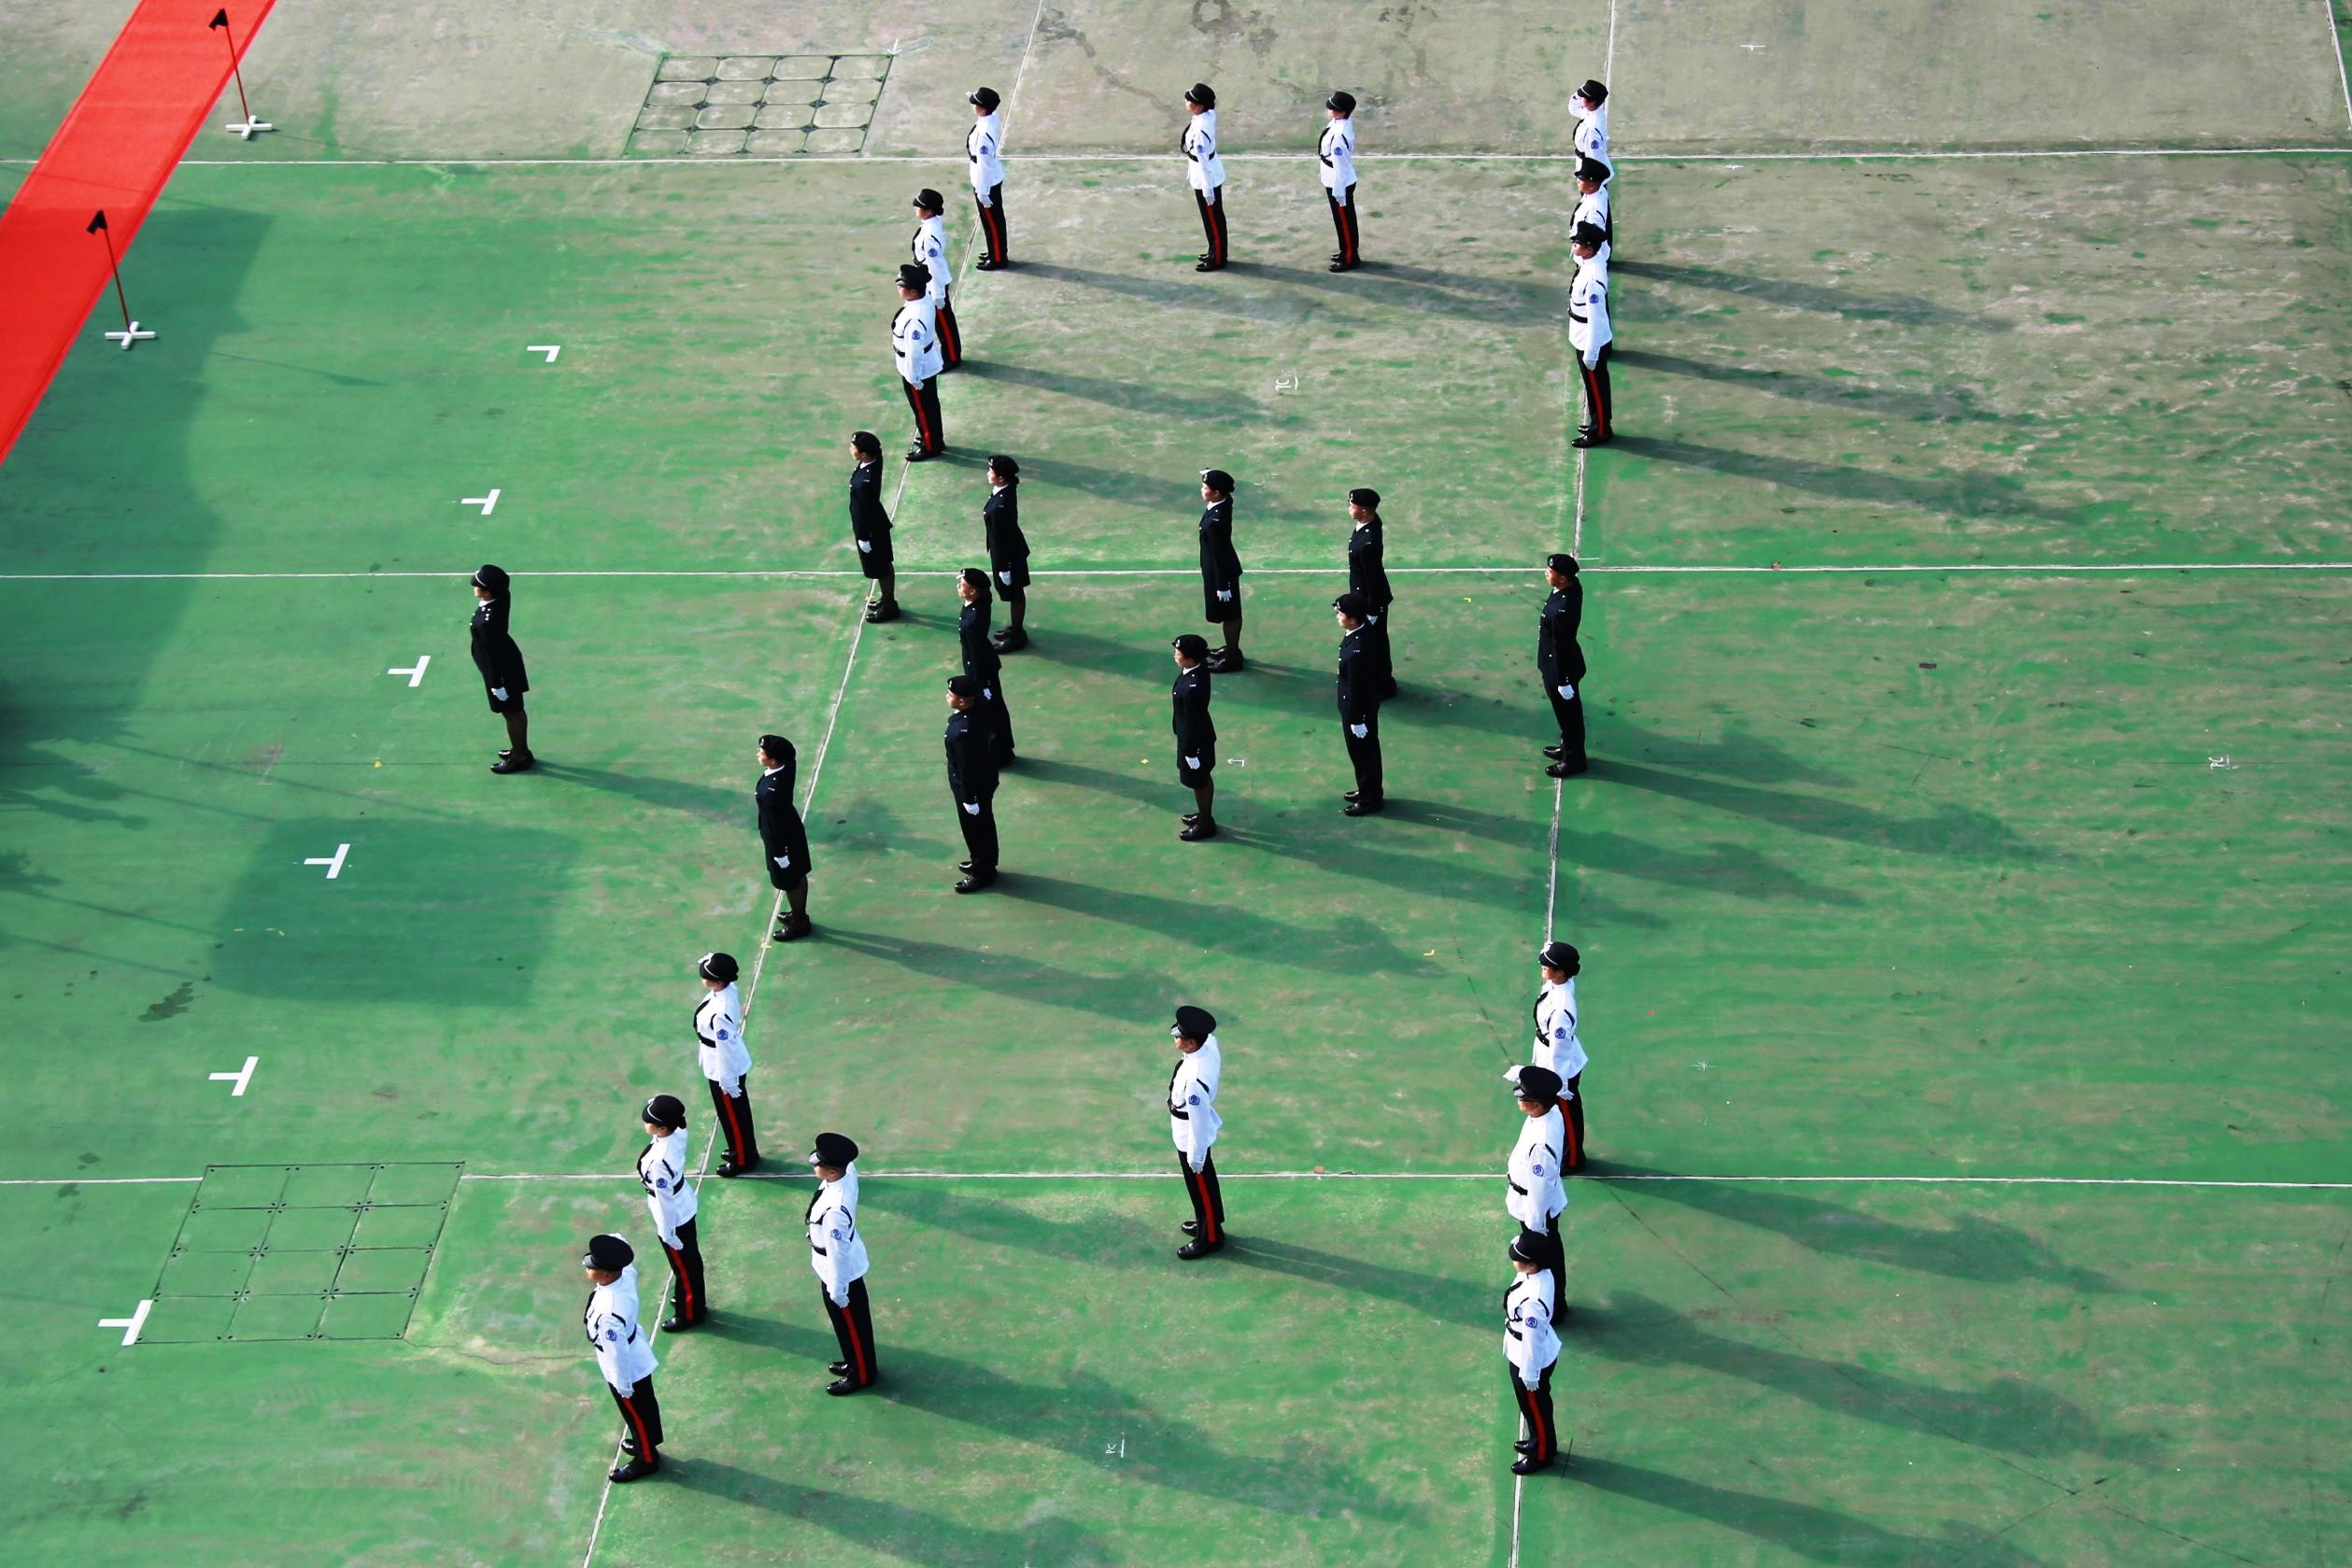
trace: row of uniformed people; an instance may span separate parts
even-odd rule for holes
[[[1613,236],[1613,168],[1608,156],[1607,87],[1588,78],[1570,98],[1571,112],[1578,118],[1573,142],[1579,158],[1575,172],[1579,196],[1570,223],[1571,248],[1577,261],[1568,302],[1570,343],[1577,355],[1586,414],[1572,445],[1581,449],[1605,445],[1614,437],[1608,366],[1613,332],[1608,307],[1608,272]]]

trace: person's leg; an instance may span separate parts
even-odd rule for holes
[[[879,593],[877,608],[886,613],[896,611],[895,587],[895,565],[881,568],[876,578]]]
[[[855,1338],[854,1342],[863,1351],[863,1373],[859,1386],[869,1386],[879,1378],[878,1348],[873,1333],[869,1297],[862,1277],[849,1286],[850,1302],[846,1311]],[[857,1373],[858,1363],[853,1357],[853,1373]]]
[[[951,299],[943,296],[939,302],[937,313],[943,368],[953,368],[961,361],[962,354],[959,330],[953,311]]]
[[[1223,189],[1221,185],[1212,195],[1209,206],[1213,227],[1211,247],[1212,265],[1219,268],[1226,266],[1228,261],[1229,244],[1226,210],[1223,202]]]
[[[1026,586],[1007,586],[1001,596],[1010,615],[1006,630],[1009,640],[1023,635],[1026,612],[1027,599]]]
[[[1202,1178],[1208,1193],[1210,1207],[1216,1223],[1216,1241],[1223,1243],[1226,1214],[1222,1201],[1222,1189],[1213,1163],[1213,1148],[1203,1160]]]
[[[1212,778],[1204,776],[1201,783],[1195,786],[1193,791],[1197,807],[1196,821],[1204,824],[1213,822],[1214,785]]]
[[[944,449],[943,423],[938,388],[938,377],[934,375],[925,379],[920,389],[919,403],[924,421],[927,452],[935,455]]]
[[[1597,404],[1595,439],[1606,441],[1613,436],[1612,407],[1609,375],[1609,361],[1613,345],[1603,345],[1597,356],[1598,362],[1592,372]]]
[[[1215,230],[1211,200],[1208,194],[1196,190],[1195,196],[1204,233],[1205,248],[1200,258],[1202,264],[1212,264],[1216,256]]]
[[[532,758],[528,741],[529,717],[523,703],[518,698],[503,715],[508,739],[508,748],[502,756],[502,760],[528,764]]]

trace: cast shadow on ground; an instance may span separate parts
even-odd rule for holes
[[[1512,323],[1563,334],[1568,290],[1559,286],[1496,278],[1373,260],[1354,273],[1339,274],[1245,261],[1231,262],[1231,272],[1323,290],[1347,298],[1402,306],[1419,315],[1448,315],[1502,325]]]
[[[1000,1200],[954,1192],[945,1183],[898,1181],[877,1177],[863,1184],[862,1203],[986,1246],[1016,1248],[1060,1260],[1098,1266],[1125,1263],[1160,1267],[1183,1239],[1176,1230],[1177,1221],[1188,1212],[1171,1151],[1165,1191],[1165,1224],[1155,1224],[1131,1213],[1103,1209],[1078,1220],[1051,1218]]]
[[[1214,1500],[1281,1513],[1327,1517],[1347,1509],[1387,1519],[1410,1515],[1413,1510],[1386,1499],[1362,1473],[1309,1439],[1293,1442],[1279,1459],[1225,1452],[1199,1427],[1154,1410],[1126,1391],[1084,1371],[1072,1372],[1061,1385],[1020,1383],[974,1362],[900,1346],[886,1312],[874,1327],[881,1383],[862,1398],[878,1395],[908,1409],[979,1428],[1012,1441],[1049,1448],[1098,1466],[1124,1434],[1127,1452],[1116,1466],[1121,1476]],[[820,1367],[839,1353],[831,1332],[778,1321],[730,1316],[708,1325],[718,1336],[802,1358]]]
[[[1292,1244],[1235,1234],[1223,1255],[1228,1264],[1260,1268],[1346,1293],[1368,1296],[1406,1307],[1439,1322],[1450,1323],[1489,1335],[1500,1328],[1499,1290],[1482,1281],[1474,1284],[1420,1272],[1395,1268]]]
[[[1429,978],[1438,972],[1428,961],[1357,919],[1337,919],[1320,927],[1274,919],[1238,905],[1157,896],[1027,872],[1006,875],[998,886],[1003,896],[1134,927],[1174,944],[1169,950],[1214,950],[1229,955],[1341,975],[1358,981],[1370,972]]]
[[[1263,406],[1239,392],[1213,396],[1188,394],[1152,385],[1027,365],[966,358],[956,373],[1027,389],[1069,396],[1152,418],[1254,426],[1268,417]]]
[[[2013,323],[1991,316],[1950,311],[1919,296],[1878,294],[1739,274],[1694,264],[1661,262],[1612,257],[1611,271],[1615,274],[1742,295],[1783,306],[1835,316],[1851,320],[1888,319],[1910,325],[1962,328],[1980,332],[2006,332],[2014,330]]]
[[[1715,740],[1699,740],[1685,735],[1647,729],[1608,711],[1606,715],[1612,750],[1623,756],[1637,754],[1640,762],[1656,767],[1728,774],[1750,785],[1771,784],[1804,784],[1834,788],[1847,784],[1848,777],[1802,761],[1784,747],[1748,731],[1732,728]]]
[[[1971,860],[2026,862],[2047,858],[2047,853],[1987,812],[1948,804],[1927,816],[1901,819],[1865,806],[1817,796],[1790,793],[1673,772],[1607,756],[1595,756],[1586,779],[1603,784],[1622,784],[1678,798],[1792,831],[1876,848]],[[1595,750],[1615,750],[1609,727],[1602,726]]]
[[[622,798],[662,810],[674,811],[713,823],[730,823],[744,826],[747,834],[754,829],[757,814],[751,783],[735,791],[650,775],[624,773],[541,757],[534,770],[549,777]]]
[[[1612,448],[1627,454],[1687,466],[1880,508],[1899,508],[1959,521],[1986,516],[2029,520],[2076,528],[2084,522],[2079,510],[2047,507],[2021,492],[2019,482],[2003,474],[1966,472],[1944,478],[1913,479],[1840,464],[1622,432],[1613,438]]]
[[[1025,262],[1020,269],[1022,275],[1089,288],[1153,306],[1212,313],[1263,325],[1299,320],[1312,308],[1325,325],[1353,326],[1361,323],[1283,295],[1253,294],[1197,287],[1192,280],[1157,279],[1050,262]]]
[[[1942,1388],[1782,1348],[1761,1346],[1710,1333],[1660,1302],[1637,1293],[1614,1291],[1599,1306],[1576,1305],[1570,1333],[1577,1349],[1623,1363],[1658,1367],[1687,1366],[1746,1381],[1837,1415],[2005,1452],[2051,1460],[2087,1454],[2146,1464],[2159,1456],[2140,1436],[2104,1434],[2082,1406],[2007,1373],[1996,1375],[1972,1390]]]
[[[1164,1021],[1165,1007],[1158,999],[1179,989],[1169,976],[1135,971],[1120,974],[1088,975],[1035,960],[975,954],[970,944],[923,941],[889,933],[855,930],[825,921],[819,909],[814,939],[891,963],[929,981],[985,990],[1028,1004],[1042,1003],[1094,1014],[1125,1024],[1139,1025]],[[1010,890],[1014,884],[1010,877],[999,886]]]
[[[2000,422],[2001,415],[1977,406],[1965,391],[1925,393],[1869,386],[1862,382],[1721,364],[1641,349],[1612,351],[1612,362],[1618,367],[1692,376],[1763,393],[1839,408],[1860,415],[1874,415],[1931,423],[1963,422]]]
[[[708,1458],[666,1456],[659,1485],[704,1493],[827,1531],[850,1545],[927,1568],[999,1568],[1034,1561],[1063,1562],[1111,1561],[1110,1544],[1073,1520],[1047,1515],[1032,1528],[1015,1531],[992,1530],[892,1503],[810,1487]]]

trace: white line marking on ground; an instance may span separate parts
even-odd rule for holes
[[[351,844],[340,843],[332,857],[318,857],[308,858],[301,862],[305,866],[327,866],[326,880],[337,880]]]
[[[2344,97],[2348,123],[2352,123],[2352,77],[2347,77],[2340,28],[2335,18],[2333,0],[2320,0],[2321,6],[2327,16],[2331,42],[2338,67],[2340,88]]]
[[[1017,66],[1014,81],[1005,103],[1006,135],[1009,136],[1013,120],[1012,110],[1017,104],[1019,93],[1033,49],[1036,37],[1041,26],[1046,0],[1040,0],[1033,14],[1032,24]],[[999,136],[999,153],[1007,143],[1005,136]]]
[[[499,487],[491,487],[486,496],[474,498],[460,498],[457,504],[481,507],[481,516],[486,518],[492,514],[502,492]]]
[[[2284,1181],[2106,1177],[1928,1175],[1800,1175],[1588,1172],[1565,1179],[1603,1183],[1666,1181],[1871,1185],[2146,1187],[2231,1190],[2352,1191],[2352,1181]],[[871,1180],[1160,1180],[1165,1171],[995,1171],[894,1170],[879,1168],[863,1173]],[[1219,1173],[1227,1180],[1490,1181],[1493,1170],[1430,1172],[1297,1170]],[[634,1180],[634,1173],[479,1173],[462,1172],[460,1181],[618,1181]],[[802,1172],[750,1172],[741,1180],[803,1180]],[[74,1178],[50,1181],[0,1184],[61,1184]],[[199,1178],[145,1179],[193,1181]]]
[[[106,1319],[97,1321],[97,1326],[104,1328],[123,1328],[125,1332],[120,1344],[126,1348],[136,1343],[152,1305],[151,1300],[143,1299],[138,1304],[133,1316],[126,1319]]]
[[[560,345],[530,345],[525,346],[527,352],[544,354],[545,363],[552,365],[557,361],[560,352]]]
[[[202,1182],[202,1176],[185,1177],[105,1178],[76,1177],[46,1179],[0,1179],[0,1186],[53,1186],[167,1184],[192,1184]]]
[[[395,667],[387,670],[386,674],[395,676],[409,676],[408,685],[411,690],[420,685],[431,661],[431,655],[421,655],[414,666],[405,668]]]
[[[1580,564],[1582,548],[1581,536],[1585,514],[1585,479],[1587,456],[1585,448],[1576,448],[1574,456],[1572,538],[1570,554],[1578,557]]]
[[[209,1080],[215,1081],[229,1081],[233,1083],[232,1097],[243,1097],[258,1063],[258,1056],[248,1055],[241,1069],[232,1072],[213,1072],[208,1075]]]

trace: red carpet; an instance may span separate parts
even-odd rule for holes
[[[102,209],[135,295],[138,269],[126,260],[132,241],[178,160],[211,113],[230,77],[230,53],[223,31],[207,25],[221,9],[220,0],[142,0],[0,220],[0,462],[7,455],[102,294],[111,292],[105,236],[87,231],[93,214]],[[244,0],[228,7],[230,29],[241,54],[271,7],[272,0]],[[92,337],[88,350],[121,351]],[[133,352],[170,351],[160,345]]]

